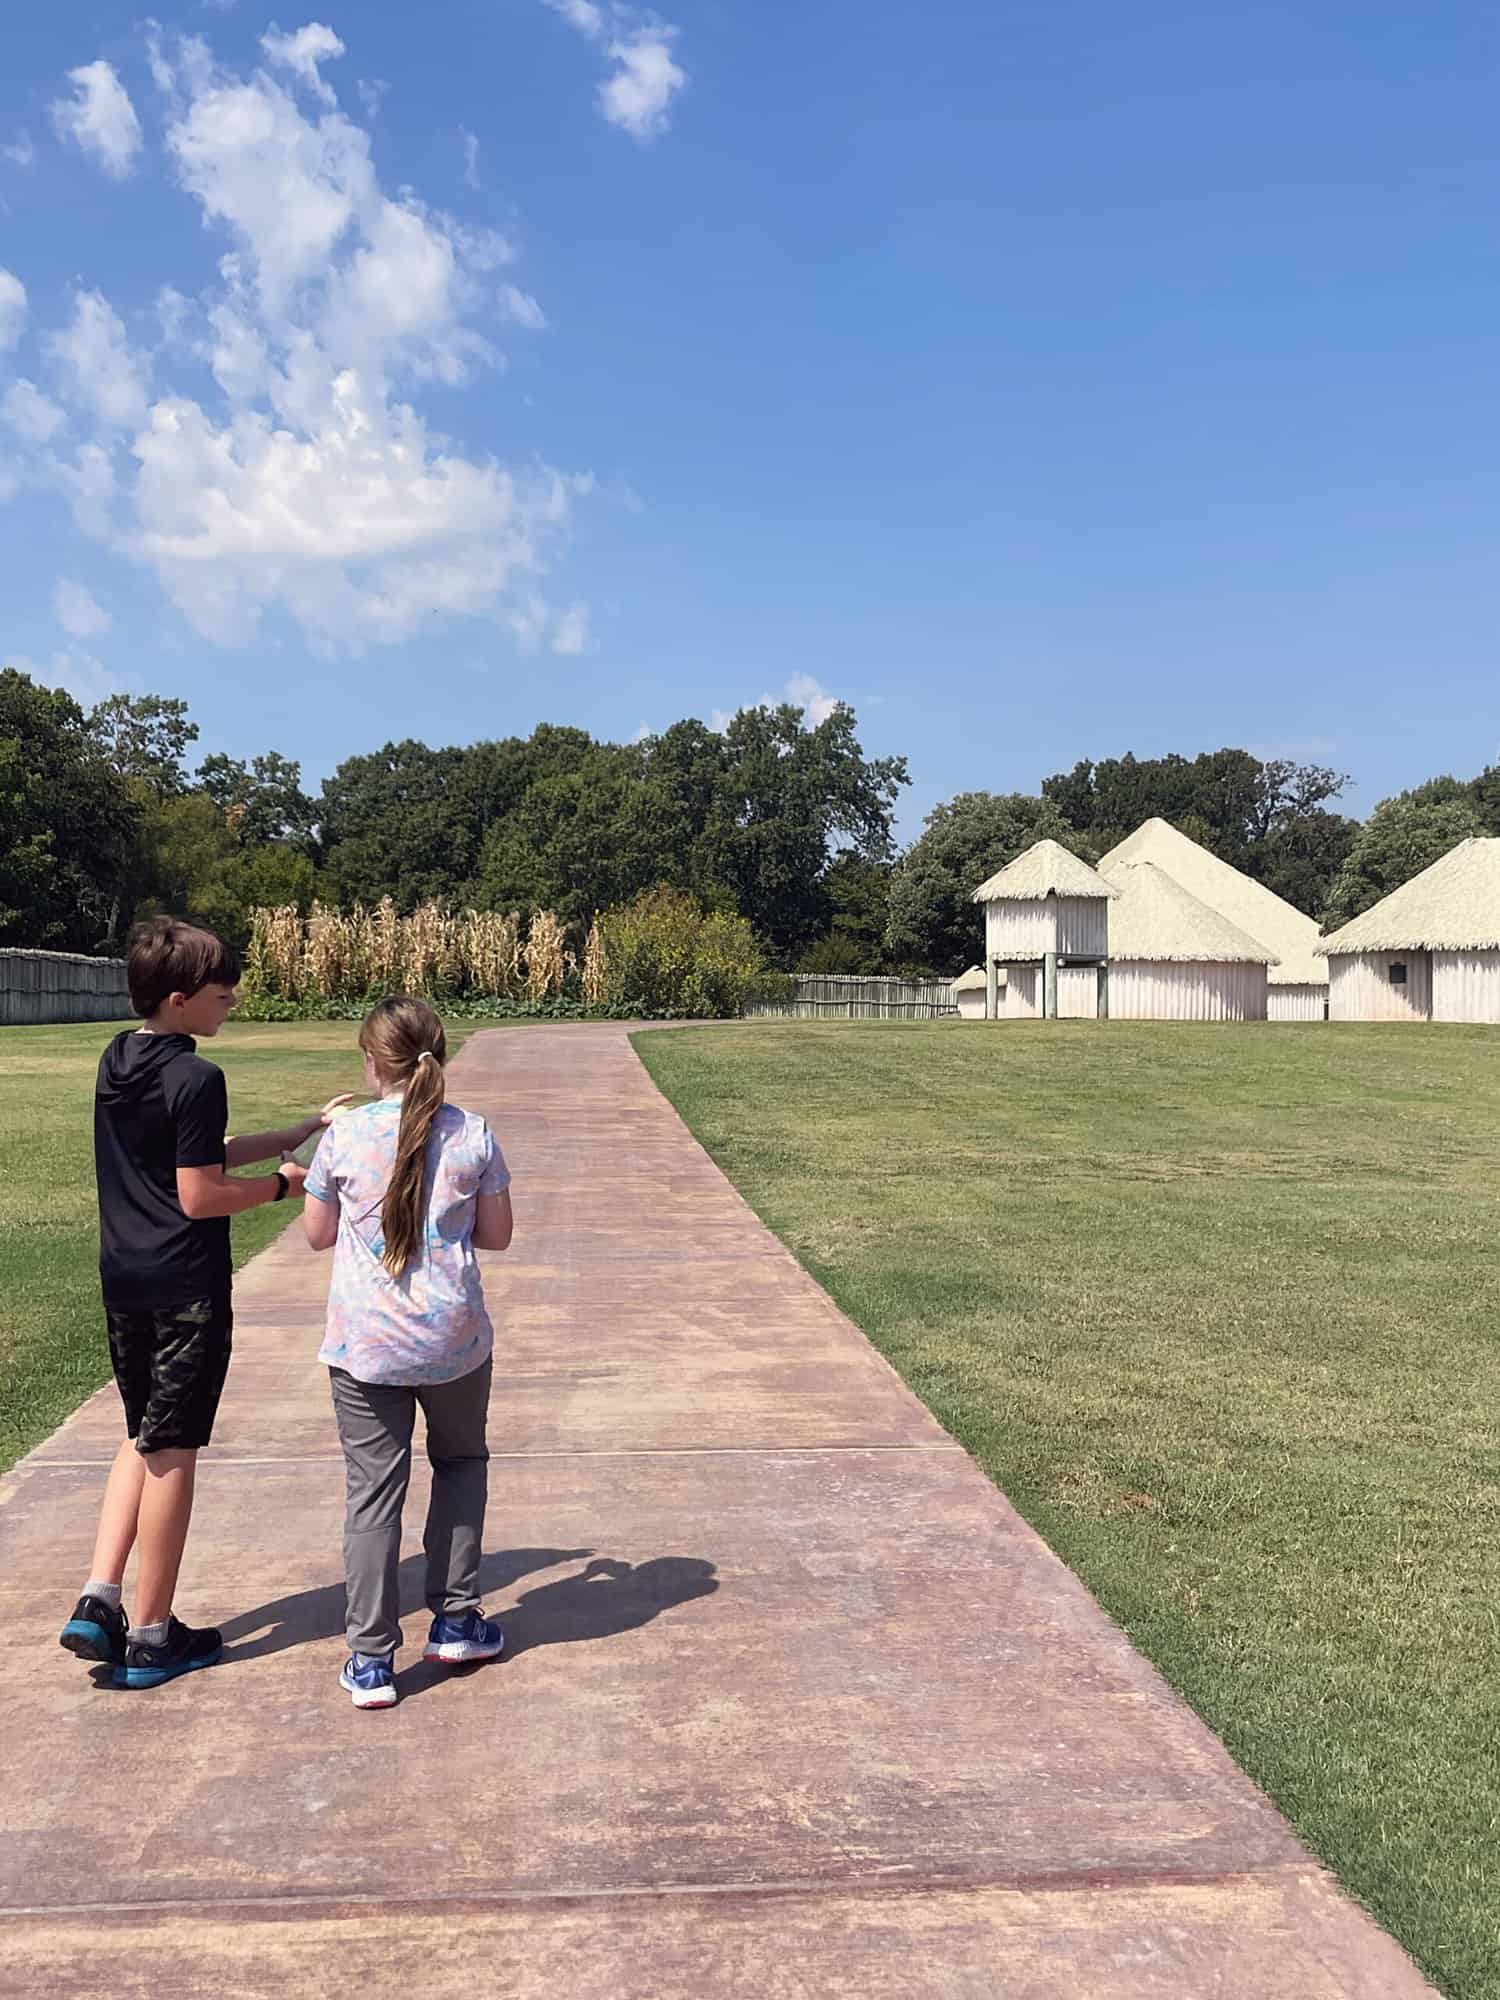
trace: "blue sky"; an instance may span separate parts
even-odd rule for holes
[[[1350,770],[1354,810],[1426,775],[1500,759],[1495,708],[1500,454],[1500,16],[1480,5],[1120,6],[1100,0],[671,1],[665,15],[593,0],[435,0],[272,14],[252,0],[166,9],[154,29],[72,1],[7,21],[0,123],[0,654],[89,697],[119,686],[188,697],[206,750],[285,751],[316,781],[343,756],[410,733],[439,744],[569,721],[613,739],[782,693],[854,702],[868,750],[910,757],[903,831],[960,788],[1025,789],[1079,757],[1245,744]]]

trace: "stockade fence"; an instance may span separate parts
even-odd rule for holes
[[[106,1021],[126,1018],[130,1014],[125,961],[37,950],[0,948],[0,1025],[36,1025],[74,1021]]]
[[[956,1015],[957,1007],[951,980],[823,974],[799,974],[794,977],[794,991],[787,1001],[762,1001],[746,1008],[747,1015],[829,1019],[884,1018],[920,1019]]]

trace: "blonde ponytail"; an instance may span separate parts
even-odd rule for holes
[[[395,1160],[382,1205],[383,1265],[393,1276],[400,1277],[417,1256],[425,1233],[427,1201],[426,1168],[428,1146],[436,1119],[445,1102],[446,1041],[440,1018],[424,1000],[394,996],[379,1003],[364,1022],[358,1040],[387,1087],[398,1084],[404,1089]]]

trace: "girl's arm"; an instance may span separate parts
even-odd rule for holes
[[[511,1245],[513,1231],[513,1215],[509,1189],[497,1194],[476,1196],[472,1243],[480,1250],[504,1251]],[[309,1210],[317,1204],[308,1203]]]
[[[333,1199],[322,1199],[309,1194],[304,1204],[303,1221],[306,1239],[313,1250],[324,1251],[334,1247],[338,1234],[340,1207],[336,1194]]]

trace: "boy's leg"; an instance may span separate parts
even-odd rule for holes
[[[143,1480],[138,1519],[138,1569],[132,1625],[134,1629],[155,1627],[170,1616],[193,1506],[197,1455],[196,1449],[161,1448],[141,1456]]]
[[[89,1579],[117,1586],[122,1585],[126,1564],[137,1537],[139,1512],[145,1476],[145,1462],[135,1447],[133,1439],[127,1438],[120,1446],[110,1473],[100,1516]]]
[[[343,1370],[330,1369],[333,1402],[346,1464],[346,1512],[344,1542],[346,1585],[346,1635],[351,1652],[378,1657],[390,1657],[400,1644],[399,1568],[402,1509],[409,1481],[416,1394],[408,1387],[360,1383]]]
[[[152,1314],[151,1392],[134,1443],[143,1465],[137,1522],[138,1582],[132,1629],[155,1628],[169,1617],[192,1513],[198,1449],[209,1444],[232,1352],[232,1310],[227,1295],[164,1308]]]
[[[156,1321],[149,1311],[106,1309],[106,1325],[112,1368],[124,1408],[128,1436],[118,1451],[109,1476],[97,1530],[90,1580],[119,1586],[138,1531],[138,1516],[146,1468],[134,1444],[149,1410],[153,1389],[153,1362],[156,1346]]]
[[[418,1389],[427,1424],[427,1449],[432,1468],[432,1488],[424,1540],[426,1556],[426,1601],[434,1616],[462,1617],[480,1605],[479,1574],[487,1496],[487,1419],[493,1361],[487,1358],[480,1368],[457,1381]]]

